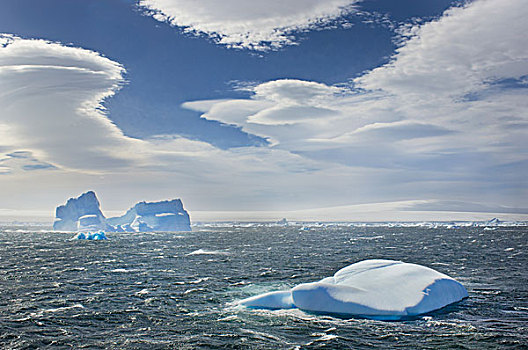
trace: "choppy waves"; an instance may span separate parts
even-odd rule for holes
[[[485,226],[434,227],[416,226],[388,226],[312,225],[308,230],[296,226],[259,226],[204,227],[188,234],[109,234],[109,241],[70,241],[71,234],[56,233],[21,227],[7,227],[0,230],[0,347],[17,349],[50,347],[125,348],[253,348],[272,349],[349,348],[353,349],[382,348],[520,348],[528,346],[528,259],[526,253],[528,234],[526,226],[493,226],[494,230],[485,230]],[[294,285],[327,276],[342,267],[357,261],[371,258],[384,258],[408,261],[432,267],[456,278],[466,286],[471,297],[457,305],[435,314],[404,322],[386,322],[358,319],[344,319],[310,314],[297,310],[247,310],[235,307],[236,301],[263,292],[290,288]]]

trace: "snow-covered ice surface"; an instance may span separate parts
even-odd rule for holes
[[[248,308],[265,309],[277,310],[278,309],[286,309],[295,308],[296,306],[294,303],[291,290],[286,291],[281,291],[269,292],[265,293],[252,297],[242,300],[239,304]]]
[[[468,296],[466,289],[457,281],[446,275],[430,268],[419,265],[390,260],[364,260],[341,269],[335,275],[316,282],[300,284],[289,291],[267,293],[240,301],[240,305],[252,308],[259,308],[276,309],[297,307],[305,311],[320,313],[334,314],[344,316],[356,316],[386,320],[396,320],[424,314],[434,311],[461,300]]]

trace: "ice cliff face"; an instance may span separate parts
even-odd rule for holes
[[[56,219],[53,226],[54,230],[66,231],[89,230],[107,230],[106,219],[100,209],[100,205],[98,199],[93,191],[89,191],[76,198],[70,198],[65,205],[62,205],[56,208]]]
[[[128,232],[133,231],[137,232],[154,231],[190,231],[190,219],[188,213],[186,212],[180,199],[173,199],[175,200],[156,202],[142,202],[138,203],[127,211],[123,216],[108,219],[107,222],[111,225],[115,227],[117,231],[123,231]]]
[[[56,210],[56,220],[54,224],[54,229],[62,231],[92,231],[101,230],[109,232],[140,232],[163,231],[190,231],[190,218],[180,199],[176,199],[168,201],[152,202],[142,202],[138,203],[127,211],[123,216],[111,218],[106,218],[101,211],[99,202],[94,192],[90,191],[77,198],[70,198],[65,205],[59,206]]]

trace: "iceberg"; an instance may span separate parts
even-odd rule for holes
[[[245,299],[239,303],[243,304],[242,305],[248,308],[267,309],[287,309],[296,308],[295,304],[294,304],[291,291],[277,291],[275,292],[270,292],[266,293],[256,296]]]
[[[491,225],[495,225],[495,226],[500,224],[503,222],[497,218],[494,218],[490,220],[485,224]]]
[[[100,209],[100,204],[94,192],[93,191],[89,191],[76,198],[69,198],[65,205],[62,205],[56,208],[56,219],[53,225],[54,230],[63,231],[85,231],[108,230],[109,228],[106,223],[106,219]]]
[[[281,226],[289,226],[289,224],[286,218],[282,218],[282,219],[276,222],[276,225]]]
[[[56,208],[56,219],[53,225],[54,230],[63,231],[81,231],[132,232],[173,231],[191,231],[189,214],[184,208],[181,200],[177,199],[155,202],[142,202],[138,203],[128,210],[123,216],[111,218],[106,218],[100,209],[100,204],[94,191],[89,191],[76,198],[71,198],[63,205]]]
[[[317,282],[300,284],[288,291],[268,293],[242,300],[238,304],[250,308],[278,309],[295,307],[307,312],[338,315],[348,317],[360,317],[383,320],[399,320],[430,313],[468,297],[466,289],[456,280],[444,274],[430,268],[419,265],[390,260],[365,260],[346,267],[336,272],[334,276],[325,278]]]
[[[85,233],[83,232],[77,233],[79,234],[75,236],[74,239],[85,240],[106,240],[108,239],[103,231],[99,231],[101,232],[94,232],[96,233],[89,232]]]
[[[107,223],[112,226],[118,231],[133,232],[170,231],[191,231],[190,222],[190,218],[180,199],[174,199],[169,201],[151,202],[142,202],[138,203],[127,211],[123,216],[111,218],[107,219]]]

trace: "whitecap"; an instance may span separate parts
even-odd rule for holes
[[[151,292],[147,289],[143,289],[135,293],[135,295],[140,296],[140,295],[144,295],[149,293]]]
[[[188,255],[186,256],[199,255],[230,255],[230,253],[225,251],[206,250],[202,249],[199,249],[185,255]]]
[[[130,269],[120,268],[116,268],[118,269],[114,269],[109,272],[118,273],[126,273],[138,271],[137,269]]]
[[[64,311],[68,310],[73,309],[79,308],[84,309],[84,307],[83,305],[79,303],[80,304],[75,304],[71,306],[63,307],[48,309],[43,310],[43,312],[47,312],[52,313]]]

